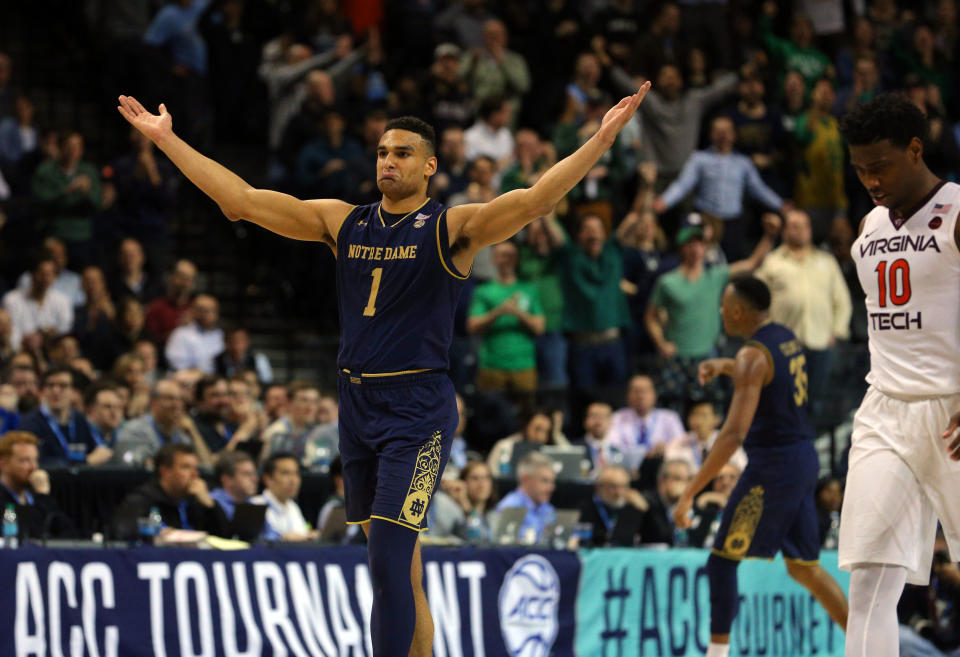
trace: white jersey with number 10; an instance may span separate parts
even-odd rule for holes
[[[869,337],[870,367],[867,381],[878,390],[896,397],[917,398],[936,397],[960,392],[960,255],[954,235],[960,204],[960,185],[943,181],[913,214],[906,217],[893,216],[887,207],[876,207],[867,216],[861,233],[851,248],[861,285],[865,293]]]

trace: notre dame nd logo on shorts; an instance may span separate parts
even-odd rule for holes
[[[429,442],[420,449],[416,461],[416,467],[398,520],[418,528],[422,522],[440,471],[442,433],[438,430],[434,432]]]
[[[763,500],[764,490],[762,486],[754,486],[736,507],[723,548],[725,554],[735,558],[746,555],[755,534],[763,509]]]

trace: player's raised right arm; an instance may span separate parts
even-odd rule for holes
[[[198,152],[177,136],[172,129],[172,117],[161,103],[158,116],[147,112],[137,100],[128,96],[120,96],[118,110],[125,119],[156,144],[182,173],[217,204],[226,217],[232,221],[243,219],[259,225],[277,234],[304,241],[323,241],[333,246],[340,225],[353,206],[341,201],[329,200],[306,202],[275,191],[256,189],[225,167]]]

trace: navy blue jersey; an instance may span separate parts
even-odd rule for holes
[[[769,323],[762,326],[745,344],[760,348],[767,356],[773,369],[773,378],[762,390],[755,416],[744,443],[744,448],[749,452],[754,448],[781,446],[813,438],[813,431],[807,417],[808,391],[805,353],[801,344],[792,331],[777,323]]]
[[[392,215],[381,210],[381,203],[355,207],[346,217],[337,236],[337,283],[341,334],[338,366],[355,374],[383,374],[448,368],[448,352],[453,333],[454,316],[458,298],[466,276],[459,273],[452,263],[446,221],[446,207],[429,198],[423,206],[405,215]]]

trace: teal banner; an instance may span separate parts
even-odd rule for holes
[[[708,579],[704,568],[708,551],[692,549],[652,550],[625,549],[582,550],[581,582],[577,602],[575,652],[579,657],[703,657],[709,641],[710,604]],[[831,622],[825,611],[809,593],[788,576],[782,557],[772,561],[746,560],[738,568],[740,607],[731,634],[731,656],[770,657],[844,657],[844,633]],[[850,574],[838,570],[836,552],[823,552],[820,564],[848,591]]]

